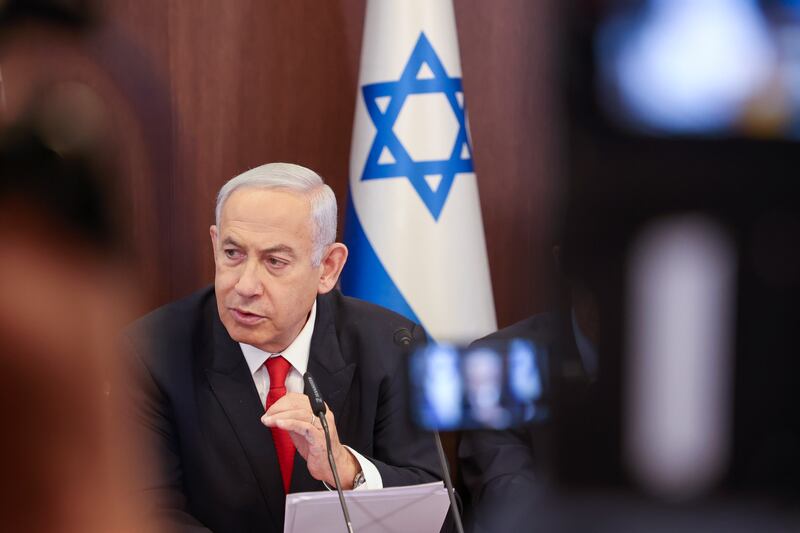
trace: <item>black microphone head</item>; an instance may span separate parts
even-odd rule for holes
[[[315,415],[324,415],[326,412],[326,407],[319,389],[310,373],[306,372],[303,377],[305,385],[304,390],[305,393],[309,398],[312,410]]]
[[[404,347],[409,347],[412,342],[412,336],[409,330],[405,328],[400,328],[395,331],[393,335],[393,340],[396,345]]]

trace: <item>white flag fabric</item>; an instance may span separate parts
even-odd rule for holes
[[[386,306],[423,325],[435,341],[467,342],[497,329],[476,177],[474,172],[452,0],[368,0],[350,162],[349,195],[344,239],[351,252],[341,280],[344,293]]]

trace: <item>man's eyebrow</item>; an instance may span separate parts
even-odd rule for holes
[[[229,236],[228,236],[223,239],[222,243],[223,247],[225,245],[231,245],[236,247],[241,248],[241,245],[231,237]]]
[[[277,253],[284,253],[294,258],[296,255],[294,249],[288,245],[280,244],[259,251],[259,255],[267,255]],[[222,242],[222,246],[230,245],[238,248],[242,248],[244,247],[231,237],[227,235]]]
[[[267,255],[277,253],[282,253],[292,256],[290,257],[295,257],[294,249],[287,245],[279,244],[281,245],[277,245],[261,250],[260,253],[262,255]]]

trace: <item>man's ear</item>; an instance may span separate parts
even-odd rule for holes
[[[212,256],[216,264],[217,252],[216,254],[217,249],[218,237],[218,229],[216,225],[210,225],[209,231],[211,239],[212,247]]]
[[[320,277],[318,287],[318,294],[324,294],[330,291],[335,287],[346,261],[348,254],[348,249],[344,244],[336,242],[331,245],[322,259],[320,266]]]

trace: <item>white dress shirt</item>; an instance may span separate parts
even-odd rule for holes
[[[283,352],[275,354],[268,353],[250,345],[239,343],[251,373],[262,404],[265,405],[270,383],[269,374],[264,364],[269,357],[282,356],[291,364],[291,369],[286,379],[285,384],[287,392],[300,393],[304,392],[303,376],[307,370],[310,353],[310,347],[316,316],[316,301],[312,308],[306,323],[296,338]],[[372,463],[352,448],[345,446],[355,457],[361,468],[365,482],[355,490],[362,490],[379,489],[383,487],[382,479],[378,470]]]

